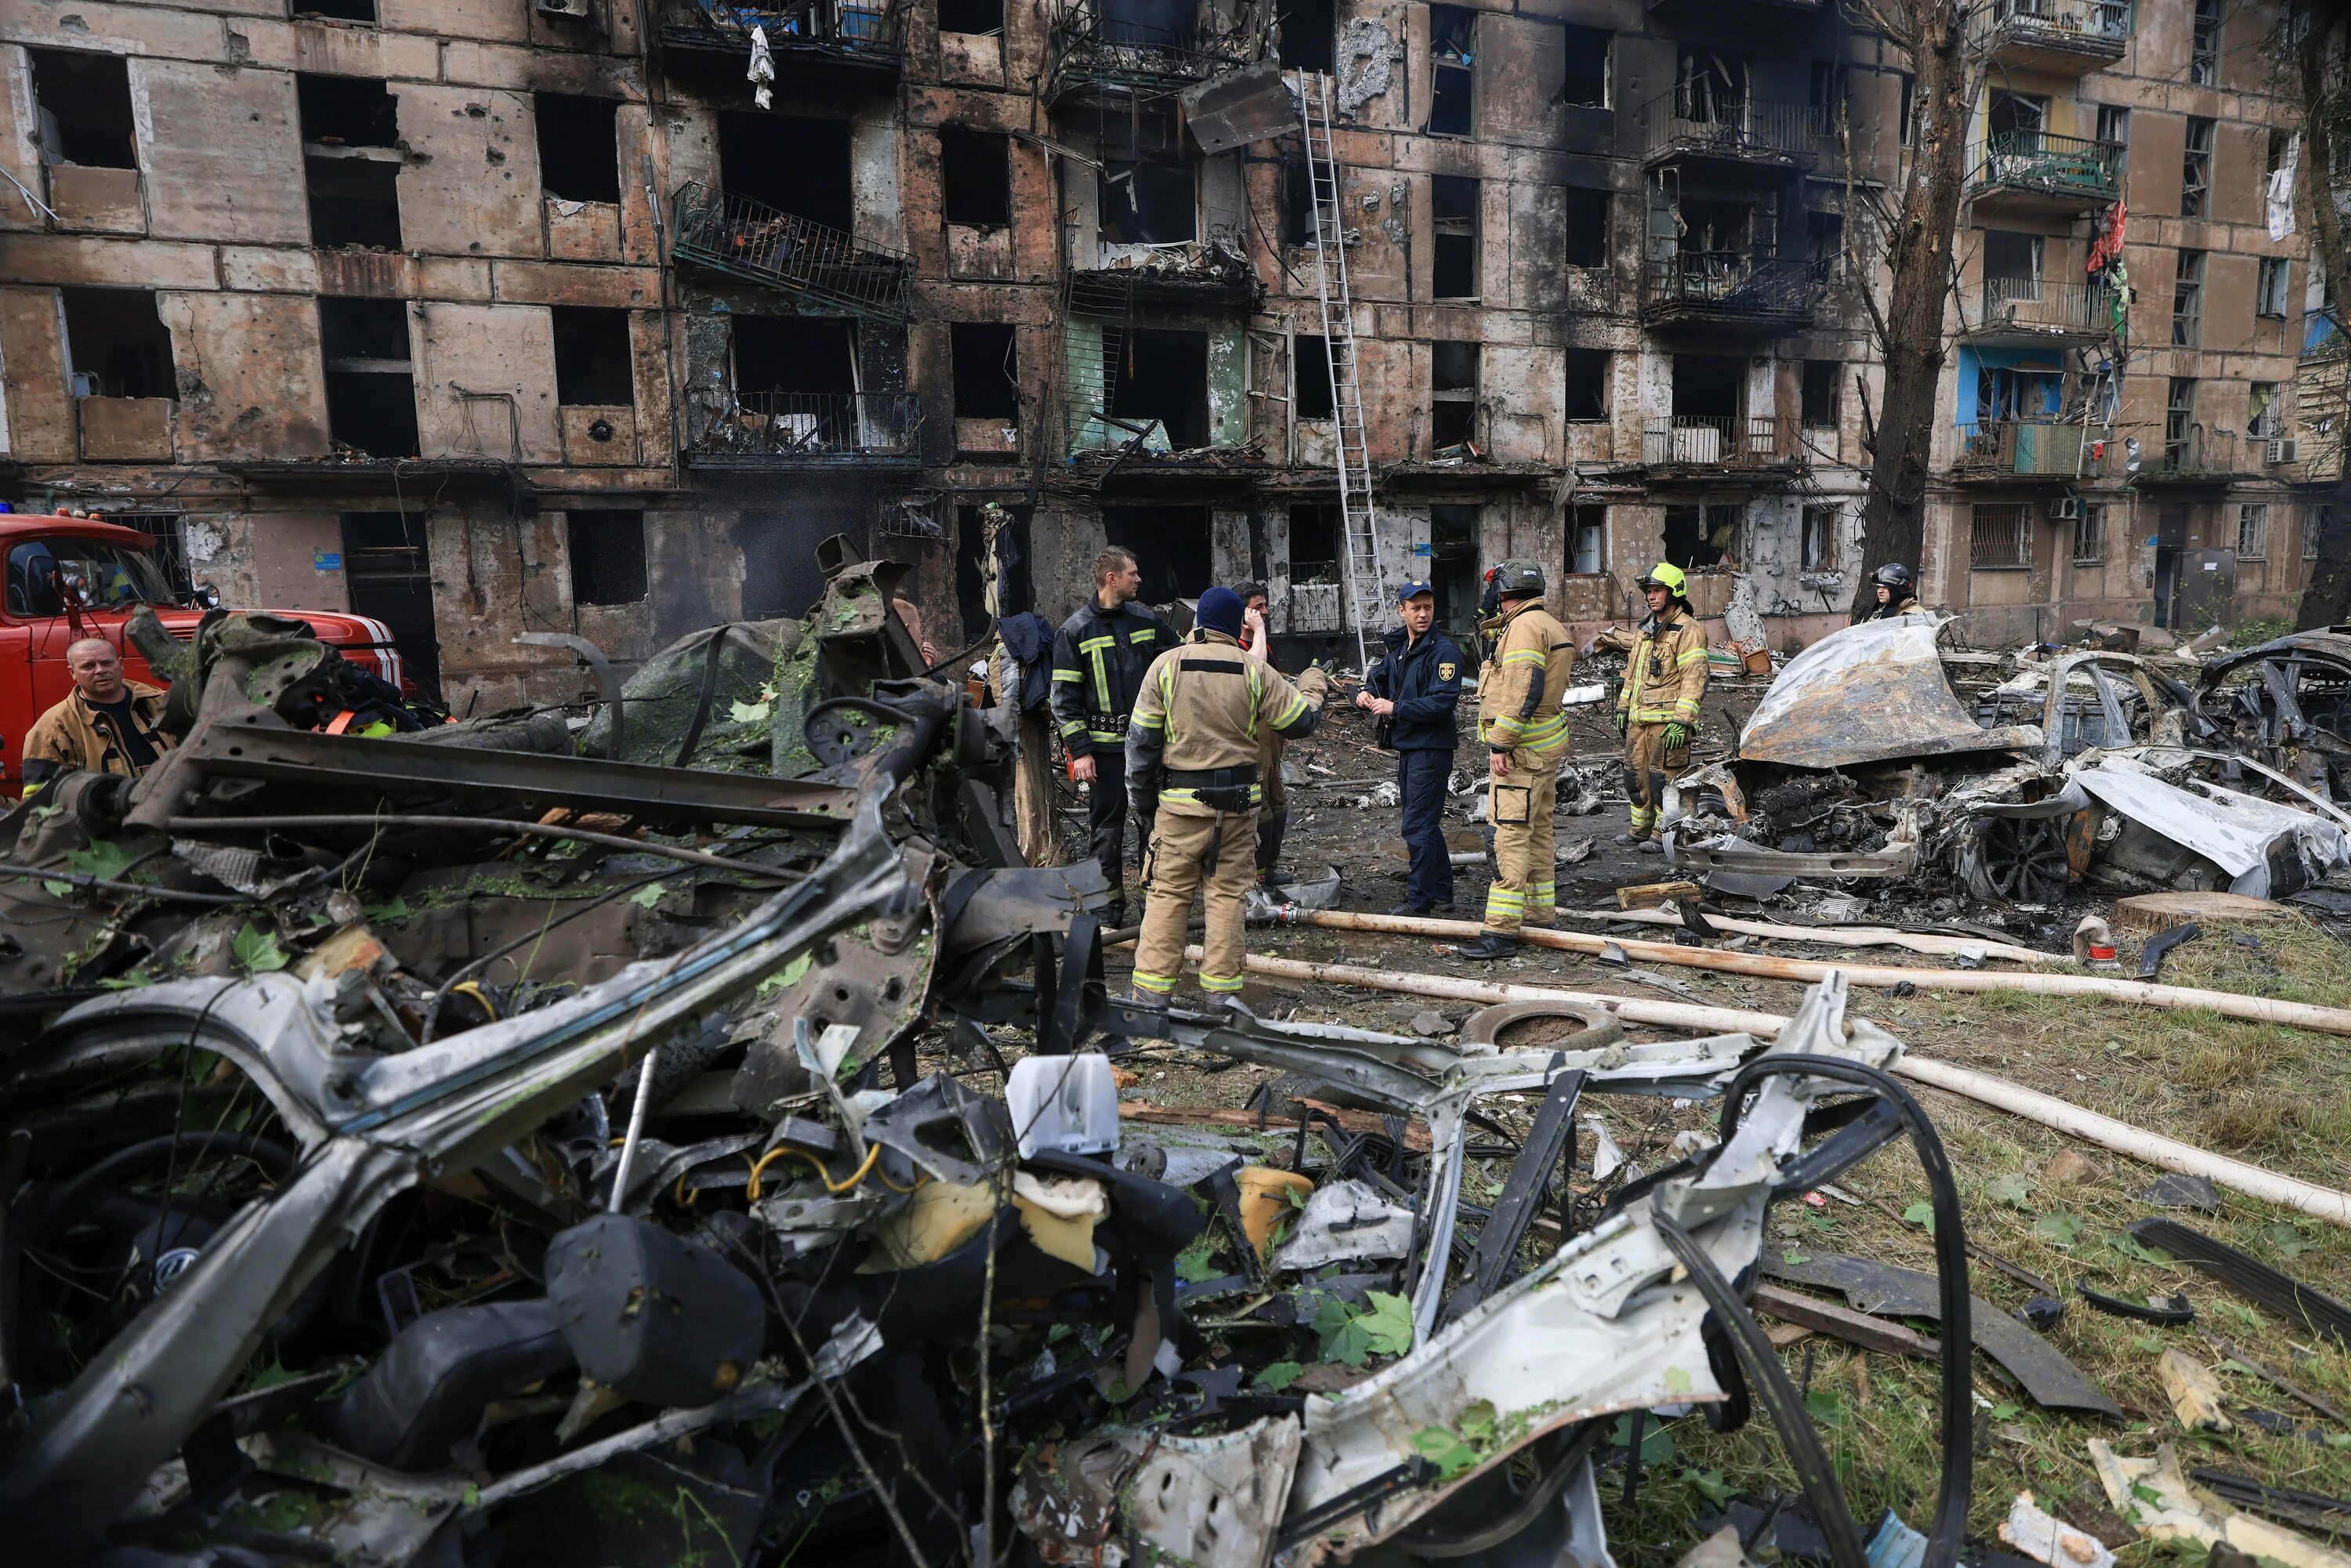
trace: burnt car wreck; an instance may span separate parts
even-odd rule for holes
[[[890,567],[835,557],[813,617],[698,634],[614,689],[582,729],[549,712],[371,740],[312,728],[336,655],[287,622],[215,619],[174,662],[186,741],[136,784],[78,776],[5,820],[6,1054],[0,1065],[0,1351],[16,1406],[0,1448],[0,1502],[21,1563],[775,1562],[789,1548],[872,1563],[1337,1563],[1380,1545],[1423,1558],[1513,1550],[1608,1563],[1593,1470],[1619,1415],[1677,1404],[1728,1429],[1761,1406],[1779,1429],[1839,1568],[1862,1568],[1865,1550],[1798,1393],[1749,1311],[1770,1207],[1907,1136],[1936,1188],[1944,1476],[1925,1561],[1951,1562],[1969,1500],[1969,1300],[1959,1198],[1931,1124],[1886,1070],[1902,1048],[1823,982],[1776,1037],[1634,1038],[1604,1014],[1533,1049],[1472,1030],[1461,1044],[1129,1002],[1104,994],[1099,871],[1021,865],[1003,821],[1008,721],[923,664],[889,606]],[[1260,1134],[1122,1128],[1102,1047],[1130,1040],[1276,1069],[1312,1088]],[[1647,1174],[1571,1183],[1584,1095],[1719,1099],[1719,1130]],[[1499,1178],[1489,1204],[1464,1198],[1472,1166]]]

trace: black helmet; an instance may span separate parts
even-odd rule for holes
[[[1912,587],[1915,580],[1913,573],[1907,566],[1898,563],[1888,563],[1877,569],[1872,575],[1872,582],[1896,591]]]
[[[1497,597],[1540,595],[1545,591],[1545,583],[1541,567],[1534,561],[1513,558],[1488,570],[1488,579]]]

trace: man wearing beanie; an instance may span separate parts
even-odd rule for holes
[[[1246,612],[1240,596],[1219,585],[1198,600],[1195,630],[1184,644],[1156,657],[1142,679],[1126,738],[1127,779],[1133,810],[1155,824],[1144,862],[1145,905],[1132,978],[1137,998],[1163,998],[1173,992],[1184,954],[1186,927],[1196,890],[1202,894],[1207,916],[1200,984],[1212,996],[1235,996],[1244,984],[1244,901],[1254,873],[1255,827],[1262,793],[1259,767],[1260,737],[1269,729],[1292,740],[1311,734],[1321,716],[1328,679],[1319,668],[1309,668],[1295,687],[1270,664],[1249,656],[1238,643]]]

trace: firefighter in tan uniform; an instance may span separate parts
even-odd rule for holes
[[[1567,632],[1543,607],[1544,580],[1539,564],[1513,559],[1489,571],[1486,592],[1491,617],[1483,623],[1491,650],[1479,675],[1478,734],[1489,751],[1489,808],[1497,875],[1488,893],[1481,935],[1459,949],[1459,956],[1476,959],[1499,958],[1518,949],[1522,925],[1555,925],[1556,898],[1553,821],[1557,766],[1567,737],[1563,704],[1575,655]]]
[[[1626,740],[1625,768],[1631,827],[1617,841],[1635,845],[1641,852],[1662,852],[1657,831],[1666,780],[1688,767],[1688,752],[1708,674],[1705,634],[1687,600],[1687,576],[1678,567],[1660,562],[1641,581],[1652,612],[1640,628],[1616,705],[1615,726]]]
[[[1292,740],[1311,733],[1322,715],[1328,677],[1311,667],[1295,685],[1239,646],[1243,602],[1231,590],[1216,586],[1199,599],[1192,637],[1154,660],[1140,684],[1126,737],[1127,779],[1135,810],[1156,812],[1145,864],[1145,905],[1132,978],[1138,999],[1171,994],[1182,964],[1186,923],[1196,889],[1203,893],[1206,918],[1200,984],[1213,997],[1238,994],[1244,981],[1244,908],[1254,873],[1261,736],[1270,728]]]

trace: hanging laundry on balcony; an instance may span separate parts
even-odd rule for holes
[[[766,32],[763,26],[755,26],[751,32],[751,53],[746,78],[754,83],[754,99],[758,108],[764,110],[772,109],[772,83],[776,76]]]
[[[2294,194],[2302,134],[2297,131],[2288,139],[2278,167],[2268,173],[2266,201],[2268,233],[2273,242],[2281,241],[2295,233]]]

